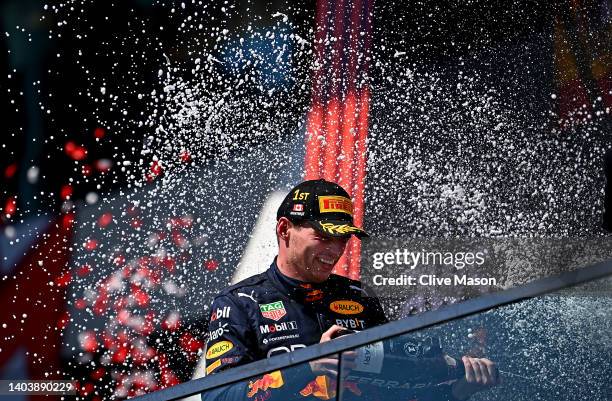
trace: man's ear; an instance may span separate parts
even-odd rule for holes
[[[292,225],[292,224],[286,217],[282,217],[277,221],[276,230],[277,238],[281,241],[285,241],[288,239],[289,235],[289,229]]]

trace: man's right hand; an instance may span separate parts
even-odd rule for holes
[[[316,360],[309,363],[314,374],[319,375],[326,375],[335,378],[338,376],[338,365],[339,361],[337,356],[330,356]],[[348,351],[342,353],[343,357],[342,361],[343,363],[343,376],[348,375],[350,369],[355,368],[355,360],[358,354],[354,351]],[[345,328],[338,325],[333,325],[326,331],[322,335],[319,343],[323,343],[332,340],[342,333],[341,332],[346,330]]]

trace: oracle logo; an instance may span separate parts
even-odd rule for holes
[[[307,346],[304,344],[293,344],[288,347],[284,346],[283,346],[270,349],[267,354],[267,358],[269,358],[275,354],[282,353],[291,352],[297,349],[304,348]]]

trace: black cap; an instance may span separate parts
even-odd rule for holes
[[[277,220],[284,216],[293,222],[306,221],[312,223],[314,228],[327,235],[338,237],[344,237],[353,234],[360,238],[368,235],[363,229],[356,227],[353,223],[353,204],[348,194],[342,187],[335,183],[321,179],[301,182],[287,194],[277,212]]]

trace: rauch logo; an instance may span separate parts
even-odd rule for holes
[[[221,341],[217,343],[216,343],[209,347],[209,348],[206,354],[206,359],[213,359],[218,357],[224,354],[233,348],[233,344],[229,341]]]
[[[330,309],[334,312],[346,315],[350,315],[362,313],[364,309],[362,305],[357,302],[348,300],[343,300],[339,301],[335,301],[330,304]]]

